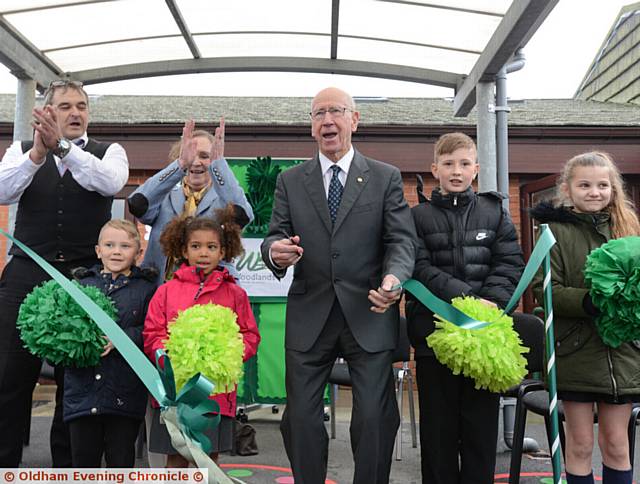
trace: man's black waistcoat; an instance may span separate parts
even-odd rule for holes
[[[68,170],[60,177],[53,154],[49,151],[43,166],[38,170],[30,184],[23,193],[19,201],[14,234],[17,239],[24,243],[48,261],[71,261],[95,256],[95,247],[100,229],[111,217],[112,197],[106,197],[94,191],[87,190],[76,182]],[[102,159],[109,145],[90,139],[83,149]],[[9,253],[19,256],[26,256],[22,250],[13,245]],[[23,153],[29,151],[33,142],[22,142]]]

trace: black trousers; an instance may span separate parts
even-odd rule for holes
[[[350,429],[351,445],[355,463],[354,484],[388,484],[395,436],[399,425],[399,416],[394,387],[392,367],[392,350],[369,354],[360,348],[349,329],[337,299],[324,328],[312,349],[304,353],[286,349],[286,379],[287,403],[281,424],[281,432],[296,484],[324,484],[327,471],[328,451],[328,436],[323,419],[324,406],[323,397],[329,375],[336,358],[341,355],[348,363],[352,379],[353,405]]]
[[[128,468],[134,467],[135,461],[135,444],[142,420],[118,415],[97,415],[82,417],[71,420],[68,424],[70,435],[73,467],[80,468],[101,467],[103,454],[107,467]]]
[[[499,395],[485,390],[476,390],[472,379],[453,374],[450,369],[438,362],[435,357],[425,357],[416,359],[416,375],[419,397],[422,484],[492,484],[494,480],[498,427]]]
[[[0,467],[18,467],[22,454],[24,428],[30,413],[31,396],[41,368],[41,360],[24,349],[16,325],[18,310],[25,296],[37,285],[51,278],[30,259],[14,256],[4,269],[0,282]],[[56,394],[56,408],[52,425],[50,438],[53,467],[71,467],[71,458],[68,431],[62,420],[62,390],[63,372],[59,368],[56,372],[56,380],[59,385]],[[68,277],[71,269],[80,266],[90,266],[96,263],[95,257],[85,260],[53,263],[55,267]]]

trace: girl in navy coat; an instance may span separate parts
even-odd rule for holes
[[[101,467],[103,454],[108,467],[133,467],[135,460],[135,443],[146,408],[147,390],[122,356],[105,336],[105,344],[100,363],[96,367],[84,368],[67,368],[65,372],[64,391],[64,419],[69,427],[73,467]],[[111,220],[104,225],[100,233],[96,253],[102,264],[89,269],[79,268],[74,271],[74,276],[81,284],[98,288],[115,302],[118,313],[118,325],[142,349],[142,331],[148,304],[155,291],[156,270],[140,269],[134,265],[137,257],[141,254],[140,239],[136,226],[131,222],[124,220]]]

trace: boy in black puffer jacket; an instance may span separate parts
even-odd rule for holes
[[[105,336],[105,345],[101,360],[97,366],[88,368],[65,368],[63,407],[64,411],[64,420],[68,425],[71,438],[72,466],[81,468],[100,467],[104,455],[107,467],[133,467],[135,462],[135,441],[146,410],[148,391],[122,356]],[[96,252],[102,263],[90,269],[80,268],[73,271],[73,275],[82,285],[95,286],[114,301],[117,309],[117,323],[132,340],[142,349],[142,331],[148,304],[156,289],[155,280],[158,272],[153,269],[140,269],[133,264],[141,252],[140,240],[136,226],[131,222],[124,220],[111,220],[105,224],[100,233]]]
[[[508,214],[502,207],[503,196],[495,192],[475,194],[470,186],[478,171],[476,148],[473,140],[463,133],[449,133],[440,137],[435,146],[435,162],[431,165],[432,174],[439,182],[430,199],[412,208],[419,243],[413,278],[419,280],[437,296],[447,302],[458,296],[475,296],[490,305],[506,306],[522,273],[524,263],[515,228]],[[417,383],[419,392],[422,483],[437,484],[465,483],[489,484],[493,482],[498,425],[499,395],[485,390],[476,390],[474,381],[461,375],[454,375],[450,369],[438,362],[424,339],[434,331],[433,313],[408,295],[406,307],[409,335],[415,350]]]

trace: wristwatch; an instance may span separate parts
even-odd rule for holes
[[[65,157],[69,152],[72,146],[71,142],[67,139],[63,137],[58,140],[56,147],[52,150],[54,155],[61,159]]]

